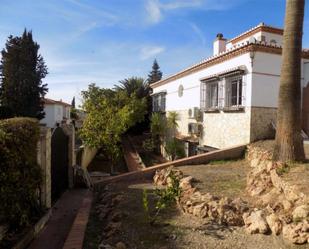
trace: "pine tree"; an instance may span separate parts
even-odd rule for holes
[[[48,73],[43,57],[38,52],[40,46],[35,42],[33,41],[32,32],[29,32],[25,29],[21,37],[17,37],[9,36],[4,49],[1,52],[2,56],[0,70],[1,79],[0,83],[0,107],[9,109],[11,113],[11,116],[23,116],[41,119],[45,116],[43,99],[47,91],[47,84],[43,84],[42,80]]]
[[[162,79],[162,71],[161,73],[160,68],[158,64],[156,58],[153,63],[152,70],[149,74],[148,76],[148,80],[147,80],[149,84],[155,83],[156,82]]]

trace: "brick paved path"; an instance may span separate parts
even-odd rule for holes
[[[62,249],[66,239],[70,231],[72,225],[76,216],[77,212],[81,206],[85,197],[90,194],[87,189],[73,189],[65,192],[57,202],[53,208],[52,215],[45,228],[41,232],[38,236],[30,245],[27,249]]]

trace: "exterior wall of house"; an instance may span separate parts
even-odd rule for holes
[[[40,123],[45,124],[46,124],[47,127],[53,128],[55,125],[55,120],[56,110],[54,106],[55,105],[45,105],[44,109],[45,115],[45,116],[41,121],[40,119]]]
[[[302,126],[304,130],[308,135],[309,133],[309,60],[307,59],[308,60],[304,60],[302,65],[303,67],[303,71],[302,69],[303,75],[302,74],[303,79],[303,90],[302,101],[303,99],[302,106]]]
[[[253,142],[258,140],[275,138],[274,137],[275,135],[275,131],[272,125],[272,123],[276,123],[276,118],[277,108],[261,107],[251,107],[250,124],[250,142]]]
[[[40,121],[40,123],[45,124],[46,124],[47,127],[54,128],[58,122],[60,124],[64,118],[69,119],[70,119],[70,107],[58,104],[46,104],[44,108],[45,114],[45,118]]]
[[[226,49],[232,49],[234,45],[235,46],[241,45],[241,44],[249,42],[250,38],[253,37],[258,41],[261,41],[261,37],[264,36],[265,38],[265,42],[268,44],[270,44],[272,40],[275,40],[277,46],[282,46],[282,37],[280,34],[276,34],[270,33],[263,31],[259,31],[261,32],[258,32],[249,37],[247,37],[239,41],[234,43],[230,42],[229,41],[226,45]]]
[[[246,144],[250,142],[250,107],[246,107],[244,111],[240,112],[230,112],[210,113],[204,113],[204,120],[203,125],[204,127],[203,134],[201,138],[200,144],[216,148],[224,148],[236,145]]]
[[[200,89],[201,79],[211,75],[226,71],[239,66],[245,66],[250,74],[251,70],[251,60],[249,54],[247,53],[223,62],[204,69],[198,72],[185,76],[181,78],[160,86],[153,88],[153,94],[160,92],[166,91],[166,111],[187,110],[194,107],[200,107]],[[246,96],[246,106],[250,104],[251,99],[250,76],[246,84],[245,94]],[[178,89],[180,85],[183,85],[183,94],[180,98],[178,95]]]
[[[178,125],[178,131],[180,135],[187,136],[188,135],[188,123],[196,123],[195,119],[189,118],[189,109],[193,109],[195,107],[200,107],[200,91],[201,79],[211,75],[216,74],[241,66],[245,66],[247,70],[246,74],[243,78],[244,82],[243,86],[244,100],[243,105],[250,108],[251,102],[251,60],[249,54],[247,53],[223,62],[200,71],[152,89],[154,94],[159,92],[166,91],[166,110],[167,116],[169,111],[177,111],[179,116]],[[250,113],[248,108],[245,112],[233,113],[228,112],[210,113],[204,113],[203,116],[203,135],[200,140],[200,144],[217,148],[223,148],[237,144],[241,144],[249,142],[250,138]],[[184,89],[181,98],[178,94],[178,89],[181,84]],[[243,128],[248,126],[248,129]]]

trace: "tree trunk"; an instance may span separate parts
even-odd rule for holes
[[[304,13],[305,0],[286,0],[286,8],[284,30],[283,40],[282,63],[281,71],[279,95],[277,117],[277,129],[274,154],[274,159],[283,162],[298,161],[305,160],[303,142],[301,135],[301,64],[302,42],[302,37]]]

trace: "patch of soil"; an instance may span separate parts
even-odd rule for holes
[[[184,166],[178,167],[185,175],[190,175],[198,181],[194,184],[200,192],[204,193],[209,192],[215,195],[233,198],[240,197],[247,199],[249,198],[245,192],[246,184],[246,178],[247,174],[250,170],[249,166],[246,160],[239,160],[235,161],[221,161],[213,162],[209,164]]]
[[[128,248],[135,249],[204,249],[230,248],[241,249],[291,249],[298,248],[300,249],[309,248],[308,244],[304,246],[285,245],[281,236],[249,235],[245,232],[244,228],[238,227],[230,227],[214,223],[207,219],[200,219],[191,215],[181,213],[176,206],[163,210],[158,220],[155,225],[151,225],[147,219],[143,208],[142,199],[144,188],[149,194],[150,206],[154,208],[155,196],[153,193],[154,187],[152,182],[137,182],[128,185],[121,183],[110,185],[107,193],[118,194],[122,196],[120,203],[113,208],[113,212],[119,212],[123,214],[121,221],[121,231],[117,233],[111,238],[106,238],[106,231],[102,230],[107,227],[109,222],[110,217],[99,221],[97,214],[93,211],[91,215],[86,236],[86,241],[83,248],[87,249],[98,248],[99,243],[102,238],[107,243],[113,246],[120,241],[124,242]],[[249,167],[244,160],[236,161],[218,162],[206,165],[201,165],[183,166],[178,168],[186,175],[191,175],[197,179],[196,186],[202,192],[209,192],[216,195],[232,197],[240,197],[248,199],[245,193],[246,177]],[[94,201],[93,210],[100,204]],[[96,229],[90,228],[95,225]]]
[[[302,164],[295,164],[289,165],[289,168],[288,168],[286,173],[282,174],[282,178],[291,185],[292,185],[296,186],[299,190],[307,196],[309,196],[308,180],[309,178],[309,163],[304,163]]]

